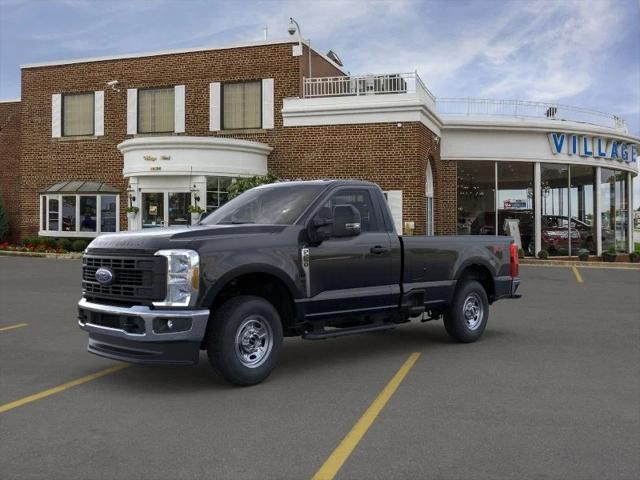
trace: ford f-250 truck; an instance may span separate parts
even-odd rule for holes
[[[358,181],[324,181],[284,182],[252,188],[221,207],[196,225],[99,236],[89,245],[83,257],[83,296],[79,303],[79,327],[89,333],[88,351],[111,359],[148,364],[197,364],[201,348],[207,351],[212,368],[233,384],[250,385],[264,380],[274,368],[285,335],[316,339],[389,329],[413,319],[430,320],[443,317],[447,333],[458,342],[475,342],[485,330],[491,302],[504,297],[515,297],[519,282],[517,248],[511,237],[489,236],[398,236],[383,193],[376,184]]]

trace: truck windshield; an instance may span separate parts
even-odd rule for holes
[[[324,187],[323,185],[280,185],[278,186],[258,187],[247,191],[225,204],[202,220],[201,224],[209,225],[218,224],[293,224],[306,208],[317,196]]]

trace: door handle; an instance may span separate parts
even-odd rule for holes
[[[375,246],[370,248],[370,252],[373,254],[381,254],[385,253],[389,251],[389,249],[382,246]]]

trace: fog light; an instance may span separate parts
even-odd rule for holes
[[[155,318],[153,321],[153,329],[156,334],[172,333],[186,331],[191,329],[192,321],[190,318],[175,318],[171,319],[159,318]]]

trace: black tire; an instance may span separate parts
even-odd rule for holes
[[[452,304],[444,316],[444,325],[447,332],[450,337],[458,342],[467,343],[474,342],[479,339],[484,331],[488,320],[489,308],[487,295],[483,287],[479,282],[471,280],[467,280],[457,287]]]
[[[239,296],[226,301],[213,315],[208,329],[206,343],[209,361],[214,371],[233,384],[247,386],[259,383],[268,377],[275,366],[283,338],[282,324],[278,313],[271,303],[261,297],[251,296]],[[266,335],[264,340],[259,338],[262,332]],[[270,347],[266,346],[270,338]],[[243,344],[243,338],[247,343]]]

